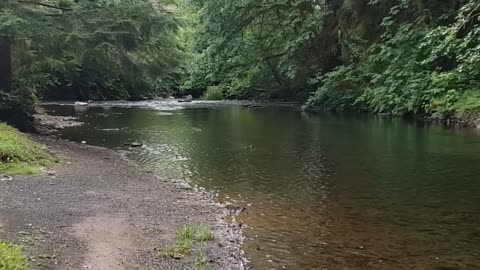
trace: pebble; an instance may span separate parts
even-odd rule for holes
[[[13,179],[13,177],[8,175],[1,175],[0,178],[0,182],[7,181],[12,181]]]

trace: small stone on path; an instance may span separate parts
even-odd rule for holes
[[[12,181],[13,179],[13,177],[8,175],[1,175],[0,178],[0,182],[7,181]]]

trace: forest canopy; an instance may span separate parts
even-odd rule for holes
[[[440,119],[477,117],[480,110],[480,3],[476,0],[277,0],[178,0],[170,1],[116,0],[2,0],[0,7],[0,111],[10,108],[30,110],[37,99],[104,100],[125,99],[136,100],[160,96],[190,94],[207,99],[245,99],[298,101],[307,109],[366,111],[399,115],[431,116]]]
[[[204,89],[207,96],[234,98],[287,99],[305,102],[306,109],[317,108],[325,110],[357,110],[400,115],[426,115],[441,118],[467,117],[478,112],[480,108],[480,3],[476,0],[303,0],[289,0],[265,1],[246,0],[242,1],[194,1],[199,14],[198,29],[193,39],[193,46],[197,55],[183,87]]]
[[[176,87],[181,75],[180,62],[184,59],[178,38],[179,23],[168,6],[139,0],[72,1],[68,0],[50,1],[32,1],[10,0],[1,2],[0,9],[0,55],[1,61],[0,94],[0,111],[10,110],[7,116],[3,112],[3,117],[20,117],[33,108],[37,99],[73,100],[138,99],[159,95],[166,95]],[[11,112],[13,107],[19,112]]]

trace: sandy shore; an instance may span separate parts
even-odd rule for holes
[[[182,183],[162,178],[152,173],[143,171],[112,150],[78,144],[49,137],[38,136],[36,140],[46,145],[59,159],[60,162],[41,175],[33,176],[14,176],[10,181],[0,181],[0,222],[3,226],[3,238],[24,246],[32,269],[43,269],[76,270],[81,269],[114,270],[195,269],[194,256],[200,249],[205,249],[210,269],[227,270],[245,269],[241,249],[242,235],[238,226],[225,220],[227,210],[214,202],[208,193],[197,192],[185,187]],[[198,244],[192,248],[191,255],[181,259],[172,259],[161,256],[159,251],[175,242],[175,230],[187,224],[211,224],[214,234],[214,240]]]

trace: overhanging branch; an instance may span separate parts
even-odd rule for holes
[[[41,6],[49,8],[56,9],[64,11],[73,11],[72,9],[68,8],[59,7],[57,6],[44,3],[33,1],[28,1],[22,0],[17,2],[25,4],[36,5]]]

